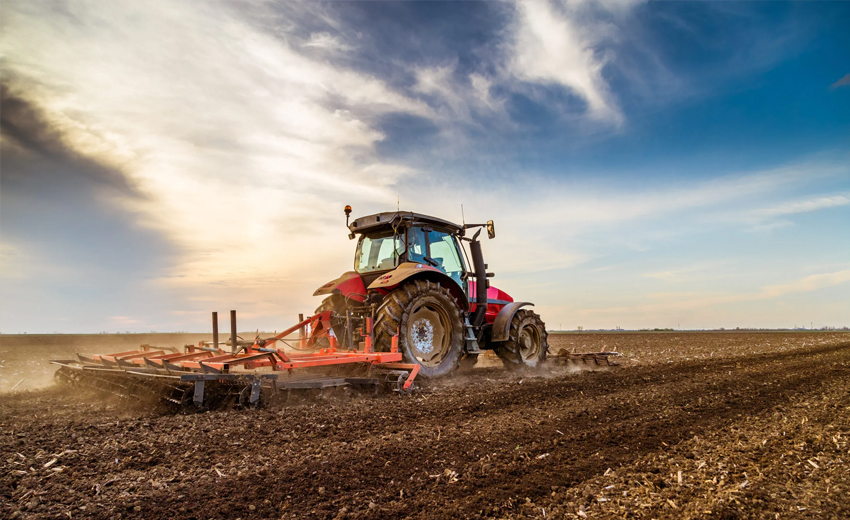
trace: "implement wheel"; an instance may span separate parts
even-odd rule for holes
[[[405,362],[420,364],[420,375],[427,378],[441,377],[454,371],[457,367],[462,354],[463,338],[463,324],[459,308],[449,290],[438,283],[418,280],[403,285],[387,295],[378,310],[375,326],[376,351],[390,351],[392,337],[398,330],[399,336],[399,348]]]
[[[506,366],[510,368],[531,367],[536,367],[544,363],[548,354],[548,336],[544,323],[537,314],[529,310],[521,309],[512,318],[508,340],[497,345],[496,353]]]

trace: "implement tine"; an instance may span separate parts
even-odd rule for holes
[[[223,372],[222,371],[215,368],[209,366],[200,361],[199,360],[199,365],[204,373],[220,374]]]
[[[116,358],[115,360],[118,366],[124,368],[138,368],[136,367],[138,366],[133,363],[125,361],[120,358]]]
[[[179,366],[175,364],[163,359],[162,362],[162,366],[168,373],[177,372],[182,372],[182,368]]]
[[[76,355],[80,362],[84,364],[100,364],[93,358],[86,356],[80,355],[82,354],[77,353]]]

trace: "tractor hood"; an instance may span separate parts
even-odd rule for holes
[[[313,295],[316,296],[327,294],[340,294],[345,297],[361,302],[365,300],[366,290],[362,279],[359,274],[353,271],[349,271],[341,275],[340,277],[325,284],[316,290]]]

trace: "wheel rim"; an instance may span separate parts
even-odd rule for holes
[[[411,354],[423,366],[438,366],[446,357],[450,349],[451,338],[450,319],[446,311],[440,305],[425,301],[416,305],[409,316],[408,323],[407,338]]]
[[[521,357],[522,357],[523,361],[535,361],[539,356],[542,347],[540,339],[540,334],[536,326],[531,325],[522,328],[517,339]]]

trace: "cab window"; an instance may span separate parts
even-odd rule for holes
[[[428,255],[427,244],[427,235],[421,227],[411,227],[408,231],[408,262],[427,263],[424,258]]]
[[[460,258],[454,237],[451,234],[436,230],[428,232],[428,238],[430,253],[429,257],[437,263],[436,267],[440,269],[457,282],[461,287],[463,286],[462,275],[464,268]]]
[[[363,237],[359,243],[355,258],[355,270],[359,273],[392,269],[398,266],[399,258],[404,251],[404,244],[403,235],[398,235],[389,230],[385,232],[367,235]]]

